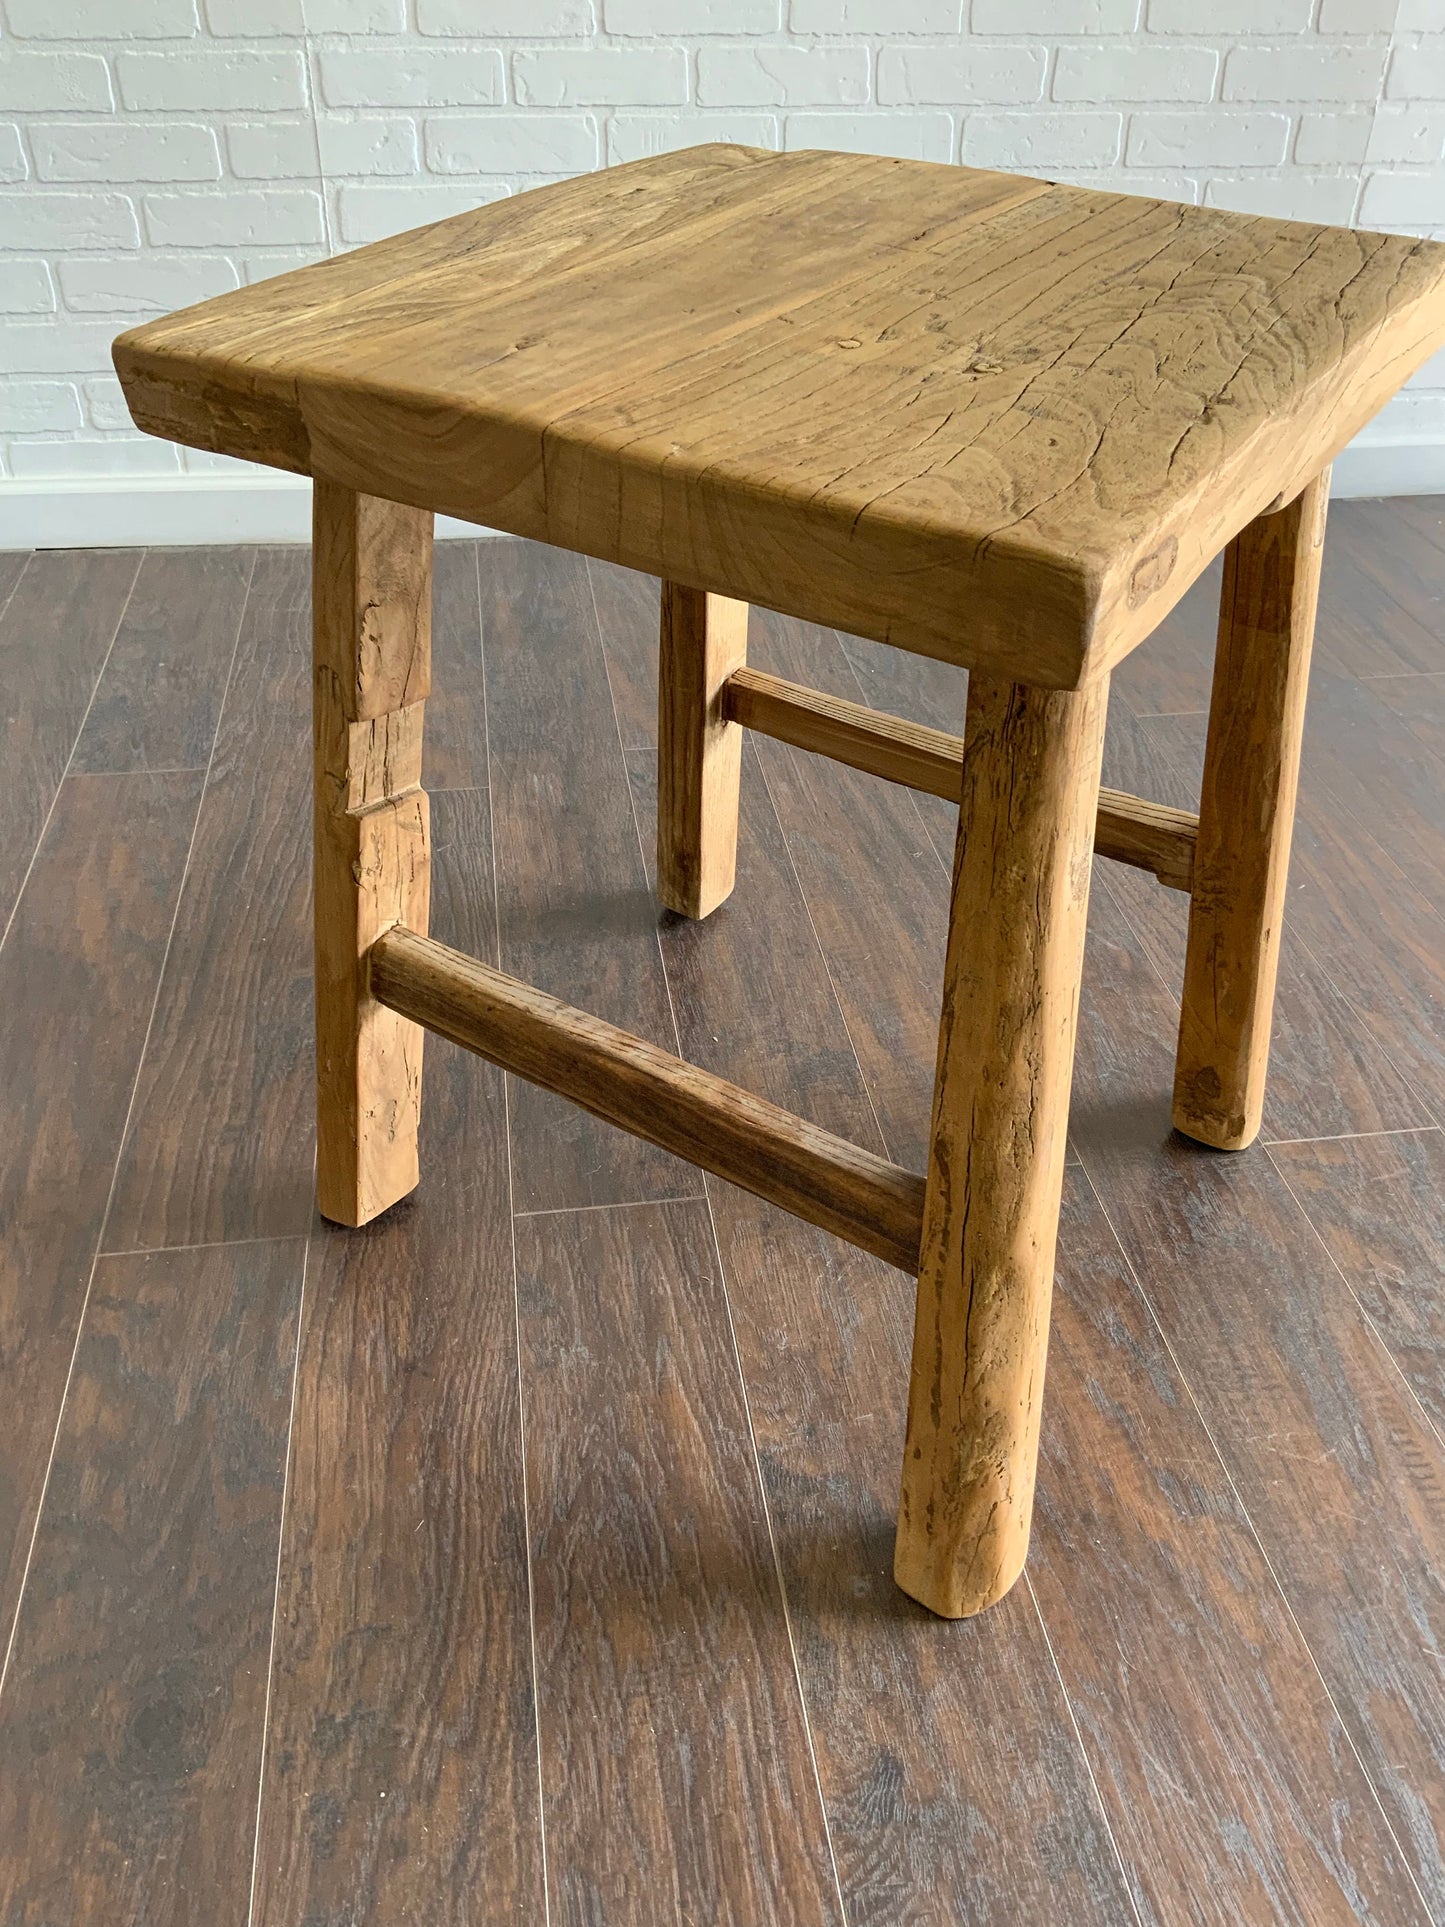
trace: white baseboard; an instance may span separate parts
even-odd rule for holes
[[[1445,494],[1445,441],[1418,439],[1402,439],[1393,441],[1356,441],[1343,450],[1334,463],[1331,494],[1334,499],[1350,499],[1396,496]]]
[[[163,546],[239,543],[304,543],[310,540],[310,484],[305,478],[262,472],[254,475],[227,473],[130,477],[115,475],[34,480],[0,478],[0,549]],[[1333,495],[1343,498],[1445,493],[1445,441],[1401,440],[1352,443],[1334,463]],[[495,532],[444,516],[436,518],[439,539],[475,537]]]
[[[0,479],[0,549],[177,546],[241,543],[290,544],[311,542],[311,485],[306,478],[263,472],[257,475],[96,476],[43,480]],[[439,515],[435,525],[438,539],[474,538],[495,532]]]

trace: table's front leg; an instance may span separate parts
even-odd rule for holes
[[[1197,838],[1172,1118],[1179,1131],[1215,1148],[1238,1151],[1254,1140],[1262,1120],[1273,1006],[1329,485],[1328,469],[1290,504],[1249,524],[1227,548]]]
[[[1075,693],[1036,689],[971,677],[925,1208],[895,1572],[902,1588],[941,1616],[968,1616],[997,1600],[1017,1578],[1027,1555],[1108,678]]]
[[[318,1116],[318,1204],[324,1217],[349,1226],[363,1225],[416,1186],[423,1029],[377,1003],[370,993],[366,953],[379,934],[399,923],[425,934],[428,919],[430,854],[427,799],[420,786],[423,712],[429,681],[432,515],[371,498],[317,479],[313,523],[315,971]]]
[[[746,661],[748,604],[664,580],[661,599],[659,697],[657,856],[658,894],[665,907],[690,918],[703,919],[730,895],[734,885],[743,728],[722,714],[722,692],[729,676]]]

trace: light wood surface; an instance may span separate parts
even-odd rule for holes
[[[1228,539],[1271,502],[1300,489],[1445,339],[1445,246],[880,156],[701,147],[541,189],[147,324],[119,338],[115,361],[137,425],[175,440],[338,480],[359,491],[427,506],[1025,681],[1071,687],[1138,645]]]
[[[916,1271],[924,1180],[620,1029],[404,927],[378,937],[370,953],[371,991],[386,1005],[545,1089],[563,1092],[573,1103],[842,1236],[907,1271]]]
[[[1031,1517],[1090,870],[1089,846],[1103,742],[1108,679],[1077,695],[1031,690],[976,676],[970,680],[963,783],[950,913],[895,1565],[897,1583],[934,1612],[953,1618],[978,1612],[1004,1594],[1023,1568]]]
[[[313,540],[315,812],[314,856],[319,1209],[336,1223],[361,1226],[416,1186],[423,1033],[375,1001],[366,982],[366,953],[377,936],[396,921],[425,931],[429,898],[428,804],[420,787],[422,723],[430,673],[431,516],[320,481],[315,487]]]
[[[693,919],[705,917],[730,894],[734,885],[742,730],[723,710],[722,693],[731,674],[746,662],[748,604],[664,581],[661,594],[659,670],[657,888],[664,905]]]
[[[1226,555],[1204,772],[1175,1079],[1174,1123],[1185,1134],[1220,1149],[1241,1150],[1258,1135],[1262,1114],[1329,484],[1327,471],[1286,508],[1255,521],[1232,542]]]
[[[961,797],[964,738],[744,666],[730,676],[722,691],[722,712],[746,727],[894,782],[957,803]],[[1197,815],[1116,790],[1100,789],[1094,839],[1095,853],[1151,871],[1164,885],[1187,892],[1191,888]]]

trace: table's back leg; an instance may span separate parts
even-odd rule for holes
[[[662,586],[659,680],[658,798],[658,893],[665,906],[692,919],[705,917],[730,895],[734,884],[742,728],[721,715],[720,692],[728,677],[746,661],[748,604],[665,581]]]
[[[1028,1544],[1108,679],[1076,693],[1026,688],[971,676],[923,1232],[895,1573],[904,1590],[942,1616],[959,1617],[979,1611],[1005,1593],[1022,1568]]]
[[[1289,505],[1246,526],[1226,553],[1194,872],[1172,1119],[1182,1133],[1218,1149],[1241,1150],[1256,1137],[1262,1118],[1275,987],[1329,482],[1328,470]]]
[[[420,785],[423,711],[429,684],[432,515],[368,497],[319,479],[315,482],[313,531],[315,956],[318,1120],[318,1204],[324,1217],[349,1226],[363,1225],[416,1186],[423,1030],[376,1002],[370,995],[365,956],[376,936],[397,923],[425,933],[429,906],[428,805]]]

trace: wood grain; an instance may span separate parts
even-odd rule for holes
[[[742,733],[723,706],[723,693],[730,677],[746,661],[748,605],[670,582],[662,584],[660,617],[658,754],[659,778],[657,890],[664,905],[694,919],[707,915],[729,896],[734,883]]]
[[[696,1200],[518,1218],[517,1259],[533,1565],[543,1795],[547,1811],[552,1917],[561,1922],[666,1920],[842,1922],[740,1382],[732,1366],[728,1320],[706,1203]]]
[[[935,1612],[954,1618],[982,1610],[1013,1585],[1027,1556],[1074,1043],[1108,683],[1072,696],[1031,691],[975,675],[970,679],[962,794],[950,910],[895,1567],[899,1585]]]
[[[101,680],[75,748],[71,769],[88,771],[203,768],[209,759],[230,672],[255,559],[254,549],[234,548],[152,550],[145,554],[115,635]]]
[[[423,1918],[436,1927],[509,1922],[528,1927],[544,1916],[543,1878],[505,1121],[501,1074],[439,1040],[430,1050],[422,1140],[424,1191],[359,1235],[317,1229],[308,1267],[257,1865],[256,1918],[276,1927],[342,1918],[359,1927]],[[486,955],[496,951],[479,679],[465,695],[479,729],[473,756],[484,786],[435,798],[434,925],[451,941]]]
[[[581,1108],[826,1228],[907,1271],[916,1270],[924,1191],[921,1178],[653,1045],[402,926],[380,936],[368,952],[370,987],[377,1001],[537,1085],[563,1095]]]
[[[625,786],[599,779],[619,763],[618,735],[584,562],[561,554],[514,543],[487,543],[481,555],[486,694],[497,849],[501,968],[519,979],[666,1049],[677,1047],[655,936],[656,903],[648,886]],[[518,1156],[515,1167],[518,1211],[695,1195],[699,1186],[690,1168],[639,1140],[592,1121],[564,1100],[523,1083],[508,1090],[515,1142],[547,1145],[546,1157]],[[656,626],[647,645],[656,656]]]
[[[1174,1124],[1184,1134],[1221,1150],[1241,1150],[1257,1136],[1263,1112],[1274,999],[1329,487],[1328,471],[1285,508],[1248,525],[1226,551],[1217,649],[1204,767],[1175,1077]]]
[[[309,770],[308,559],[304,551],[275,549],[259,556],[170,951],[107,1226],[107,1249],[125,1250],[256,1237],[303,1235],[313,1222],[314,1114],[309,856]]]
[[[1228,539],[1271,502],[1303,487],[1445,338],[1445,249],[1434,243],[1283,222],[958,168],[861,155],[702,149],[521,197],[521,210],[481,210],[361,252],[344,274],[308,274],[283,289],[239,291],[121,336],[115,362],[137,423],[151,432],[282,466],[635,566],[691,586],[770,605],[1024,681],[1072,688],[1141,643]]]
[[[64,1919],[179,1927],[198,1918],[243,1919],[247,1911],[304,1243],[295,1240],[101,1259],[98,1265],[58,1438],[0,1716],[0,1918],[21,1927]]]
[[[0,1349],[9,1414],[6,1449],[0,1456],[0,1623],[8,1631],[13,1618],[83,1304],[199,801],[201,778],[196,774],[71,776],[63,785],[0,958],[0,1301]]]
[[[430,838],[428,800],[420,786],[424,708],[430,685],[432,517],[318,481],[313,488],[313,917],[315,971],[318,1207],[325,1218],[344,1225],[362,1226],[416,1187],[424,1035],[420,1028],[380,1004],[371,994],[366,956],[379,935],[397,923],[425,932],[429,906]]]
[[[13,909],[139,569],[141,556],[135,551],[107,551],[95,557],[84,552],[41,551],[21,575],[0,621],[0,683],[5,693],[0,725],[0,930]]]

